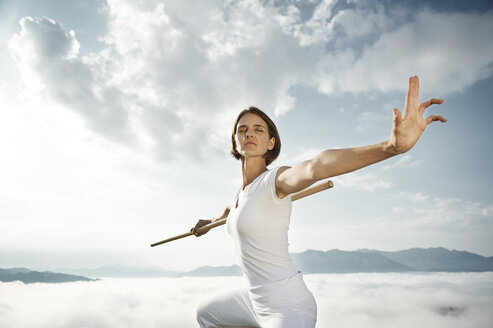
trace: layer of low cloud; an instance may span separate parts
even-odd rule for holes
[[[254,104],[277,116],[287,114],[296,104],[296,95],[292,91],[293,86],[306,85],[328,94],[344,92],[356,93],[401,91],[405,89],[407,76],[419,74],[428,92],[438,92],[441,96],[462,90],[482,79],[491,76],[493,59],[493,13],[438,13],[428,9],[415,10],[403,7],[385,7],[381,4],[351,3],[343,11],[338,1],[324,1],[313,4],[313,10],[308,12],[298,2],[279,4],[250,1],[181,3],[175,2],[109,0],[107,6],[107,33],[102,40],[102,51],[82,57],[76,31],[69,31],[52,19],[24,17],[20,20],[21,31],[10,40],[10,47],[27,85],[47,95],[48,100],[58,102],[80,114],[92,130],[111,139],[152,154],[158,158],[167,161],[179,158],[201,158],[226,147],[231,122],[238,110]]]
[[[88,327],[98,328],[109,327],[173,327],[190,328],[198,326],[195,320],[195,310],[198,304],[217,293],[245,286],[242,277],[213,277],[215,278],[109,279],[93,282],[82,282],[58,284],[44,284],[0,283],[0,327],[49,327],[53,328]],[[318,301],[318,327],[393,327],[412,328],[422,326],[461,328],[465,327],[490,328],[493,316],[490,310],[493,305],[493,294],[491,288],[493,277],[491,273],[465,273],[451,274],[436,273],[432,274],[382,274],[306,275],[304,279]]]

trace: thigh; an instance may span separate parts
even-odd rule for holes
[[[291,312],[285,312],[281,313],[274,313],[267,316],[261,316],[259,319],[262,328],[314,328],[316,323],[316,319],[308,315],[303,313]]]
[[[197,312],[197,320],[202,327],[260,327],[256,319],[256,316],[247,289],[239,289],[217,295],[199,305]]]
[[[271,308],[269,313],[258,314],[258,320],[260,323],[262,328],[314,328],[316,324],[317,312],[317,307],[315,299],[312,295],[306,299],[299,302],[295,302],[292,305],[281,308]]]

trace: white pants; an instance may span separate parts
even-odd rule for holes
[[[200,305],[197,312],[197,320],[201,328],[238,327],[285,328],[315,328],[317,309],[315,299],[304,283],[301,272],[290,278],[265,285],[236,290],[218,295],[212,299]]]

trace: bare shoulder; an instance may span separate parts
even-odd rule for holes
[[[276,188],[276,192],[277,196],[281,199],[287,196],[289,194],[282,191],[286,189],[286,178],[284,173],[292,167],[288,166],[280,166],[276,173],[276,178],[275,182]]]
[[[276,173],[276,187],[278,183],[282,182],[283,179],[285,179],[285,172],[292,168],[289,166],[283,166],[279,167]]]

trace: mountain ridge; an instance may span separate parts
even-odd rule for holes
[[[0,267],[0,282],[7,282],[20,281],[27,284],[40,282],[43,283],[59,283],[81,281],[93,281],[96,280],[78,275],[76,275],[61,273],[56,273],[48,271],[43,271],[43,272],[31,270],[26,268],[13,268],[1,269]]]
[[[476,272],[493,271],[493,257],[486,257],[473,253],[465,251],[449,250],[442,247],[434,248],[413,248],[397,251],[382,251],[370,249],[360,249],[352,251],[347,251],[335,249],[324,251],[310,249],[303,252],[290,254],[296,267],[305,274],[328,273],[391,272]],[[136,267],[125,265],[108,265],[97,268],[57,269],[67,275],[79,275],[86,279],[108,277],[119,278],[156,277],[201,277],[224,276],[242,276],[242,271],[238,265],[222,266],[202,266],[189,271],[172,271],[157,267]],[[29,269],[23,268],[12,268],[11,272],[19,275],[28,274]],[[1,272],[7,269],[0,269],[0,281],[2,281]]]
[[[493,271],[493,257],[486,257],[466,251],[450,250],[440,247],[426,249],[420,248],[414,248],[393,252],[373,250],[365,250],[368,252],[380,254],[394,261],[401,263],[405,263],[419,271],[429,271],[434,272],[438,271],[453,272],[460,272],[467,268],[467,271],[474,272]]]

